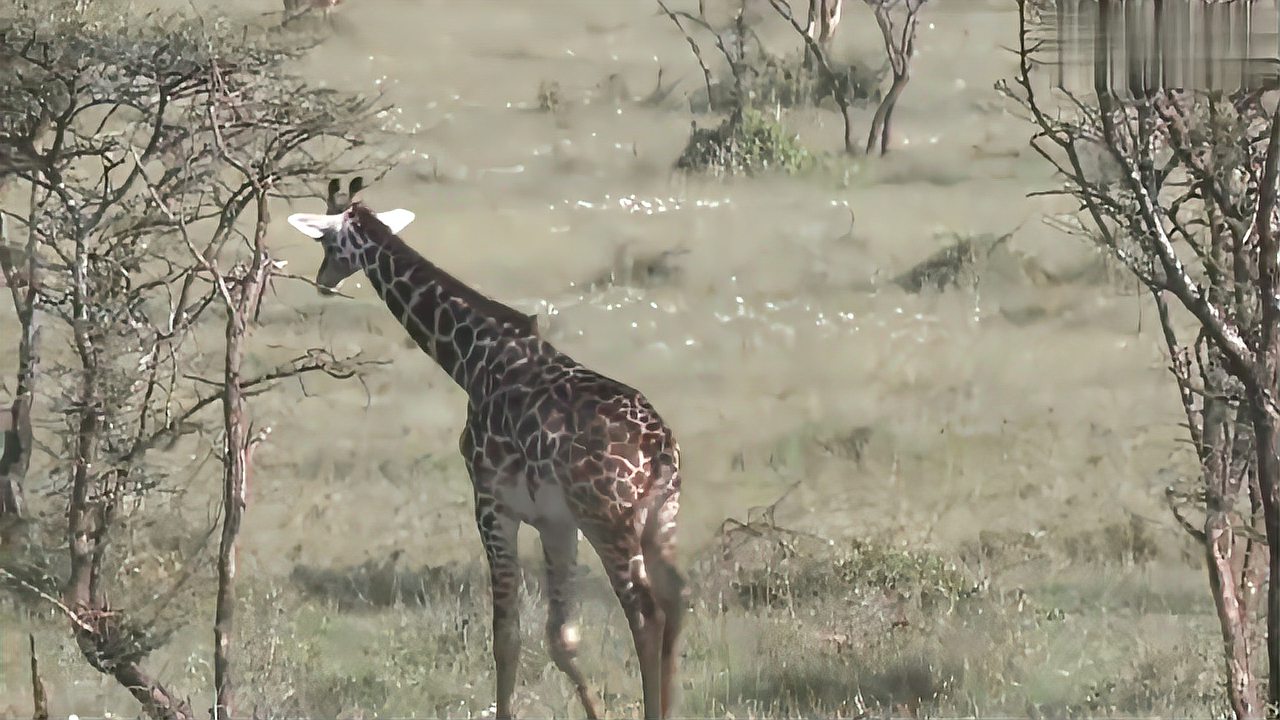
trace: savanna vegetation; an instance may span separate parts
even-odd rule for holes
[[[320,209],[330,177],[363,174],[374,193],[413,192],[405,207],[438,209],[417,248],[492,284],[486,291],[539,315],[540,333],[648,393],[679,433],[691,466],[682,516],[693,606],[685,626],[681,715],[719,717],[1262,716],[1280,691],[1277,480],[1275,194],[1280,138],[1269,94],[1154,93],[1140,101],[1054,96],[1036,70],[1038,6],[1012,3],[981,52],[1006,58],[995,90],[920,70],[934,9],[928,2],[656,2],[640,11],[596,3],[572,7],[576,35],[540,40],[443,2],[425,9],[440,25],[401,37],[394,2],[373,35],[352,27],[370,16],[290,1],[284,14],[246,8],[146,10],[113,0],[20,3],[0,11],[0,269],[10,302],[0,312],[4,446],[0,458],[0,708],[2,716],[477,717],[492,712],[488,585],[456,446],[461,402],[361,289],[322,299],[308,283],[317,250],[285,243],[278,218],[291,207]],[[639,716],[639,691],[628,629],[594,566],[584,581],[582,661],[611,717]],[[543,649],[538,572],[527,572],[518,715],[579,716],[576,694]],[[418,97],[379,76],[371,93],[350,80],[376,74],[381,52],[469,57],[413,77]],[[599,66],[623,47],[661,47],[655,90],[639,96]],[[949,103],[1005,130],[946,148],[941,107]],[[1033,188],[1063,195],[1006,209]],[[563,44],[592,59],[562,65]]]

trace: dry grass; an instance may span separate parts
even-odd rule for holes
[[[683,653],[684,711],[689,716],[742,717],[854,716],[867,710],[942,716],[1029,714],[1033,717],[1120,716],[1155,713],[1202,716],[1220,713],[1213,620],[1203,595],[1174,572],[1139,525],[1107,526],[1095,532],[1036,539],[990,534],[961,554],[949,555],[880,538],[841,543],[777,526],[767,517],[731,527],[691,563],[696,599]],[[474,717],[488,710],[492,692],[487,585],[481,561],[409,568],[390,558],[346,568],[297,568],[289,583],[256,585],[245,595],[243,655],[254,683],[246,698],[263,717]],[[594,571],[584,581],[584,663],[613,713],[626,717],[636,711],[637,681],[624,623],[606,586]],[[523,655],[518,710],[525,716],[580,716],[572,690],[546,656],[541,637],[543,613],[536,563],[527,563]],[[61,625],[48,615],[28,617],[46,644],[61,648],[61,670],[77,676],[73,651],[59,635]],[[993,577],[988,568],[1015,557],[1031,558],[1044,570],[1033,584]],[[195,687],[208,672],[193,652],[185,679]],[[181,637],[160,656],[171,657],[199,637]],[[1182,582],[1180,601],[1158,588]],[[66,687],[53,681],[55,709]]]

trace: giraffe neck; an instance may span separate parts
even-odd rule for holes
[[[522,355],[519,341],[537,335],[530,317],[483,295],[427,260],[397,237],[389,235],[365,249],[362,266],[372,286],[419,347],[437,362],[474,401],[492,392],[506,369]]]

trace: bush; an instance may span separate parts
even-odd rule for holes
[[[745,109],[730,116],[715,129],[695,127],[687,145],[676,163],[677,170],[707,172],[717,176],[740,174],[754,175],[769,172],[793,174],[812,169],[816,164],[816,158],[800,144],[797,137],[787,132],[779,121],[768,117],[754,109]]]

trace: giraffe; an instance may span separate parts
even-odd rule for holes
[[[598,701],[577,663],[576,595],[573,579],[580,533],[595,550],[628,621],[639,663],[645,719],[670,717],[676,689],[677,643],[688,599],[684,578],[675,563],[675,535],[680,491],[679,448],[671,430],[641,392],[581,365],[539,336],[532,318],[478,292],[421,256],[397,235],[416,217],[404,209],[376,213],[352,198],[362,187],[357,178],[344,202],[337,198],[338,181],[330,182],[328,214],[292,214],[287,222],[322,245],[323,257],[315,279],[319,289],[332,289],[360,270],[413,340],[467,393],[467,417],[458,445],[474,488],[475,519],[490,571],[497,718],[510,718],[520,649],[518,530],[527,523],[539,532],[544,553],[548,609],[545,632],[551,659],[573,684],[588,718],[599,718]]]

